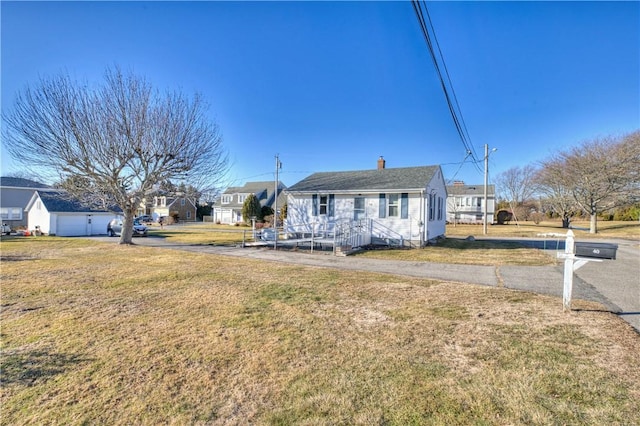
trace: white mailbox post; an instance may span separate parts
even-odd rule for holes
[[[563,299],[563,312],[571,311],[571,303],[574,271],[575,271],[590,261],[600,262],[604,259],[615,259],[616,253],[617,245],[604,243],[575,243],[573,230],[569,230],[566,235],[565,252],[557,254],[557,257],[564,259],[564,276]],[[576,254],[576,245],[579,248],[577,256]]]

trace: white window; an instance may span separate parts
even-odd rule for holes
[[[4,220],[21,220],[22,218],[22,209],[18,207],[2,207],[4,208],[0,208],[0,217]]]
[[[428,202],[429,206],[429,212],[428,217],[429,221],[433,221],[435,218],[435,209],[436,195],[434,194],[429,194],[429,198]]]
[[[438,197],[438,204],[437,208],[438,208],[437,214],[437,218],[438,220],[442,220],[443,216],[443,206],[444,204],[443,199],[442,197]]]
[[[187,211],[187,219],[191,219],[191,211]]]
[[[365,198],[363,197],[355,197],[354,200],[354,220],[358,220],[366,218],[365,217]]]
[[[238,194],[238,203],[244,203],[246,199],[247,195],[245,194]]]
[[[399,194],[389,194],[388,197],[388,217],[395,217],[399,216]]]
[[[325,215],[327,214],[328,200],[328,196],[324,195],[321,195],[320,197],[319,210],[320,215]]]
[[[185,206],[186,202],[187,201],[183,198],[182,200],[181,198],[181,206]]]

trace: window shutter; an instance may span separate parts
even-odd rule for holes
[[[314,216],[318,216],[319,204],[318,196],[317,194],[313,194],[312,197],[312,215]]]
[[[328,205],[328,216],[330,217],[334,217],[335,201],[335,196],[334,194],[330,194],[329,196]]]
[[[385,218],[386,216],[386,196],[384,193],[380,193],[379,196],[379,218]]]
[[[401,219],[407,219],[408,217],[408,193],[402,193],[401,196]]]

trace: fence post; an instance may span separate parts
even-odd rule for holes
[[[572,230],[568,230],[566,238],[565,247],[564,274],[563,301],[563,312],[570,311],[571,309],[571,303],[573,280],[574,245],[574,234]]]
[[[314,249],[314,245],[315,227],[315,223],[313,223],[311,229],[311,252],[312,254]]]

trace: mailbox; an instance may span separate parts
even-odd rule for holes
[[[609,259],[613,260],[616,259],[616,251],[619,245],[607,243],[585,242],[575,242],[575,255],[579,257],[584,257],[604,259]]]

